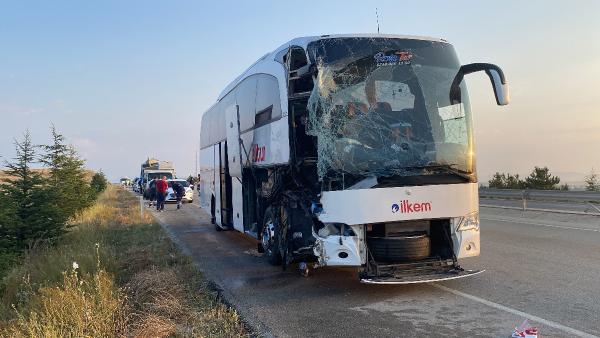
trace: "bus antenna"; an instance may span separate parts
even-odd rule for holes
[[[377,31],[378,35],[380,33],[379,22],[378,12],[378,8],[377,7],[375,8],[376,16],[377,27]]]

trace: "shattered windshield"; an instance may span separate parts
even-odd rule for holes
[[[348,173],[363,176],[389,176],[421,173],[429,168],[448,168],[461,173],[469,174],[474,173],[471,130],[471,118],[466,86],[461,84],[461,102],[450,102],[449,94],[452,82],[460,66],[452,45],[440,42],[392,38],[333,38],[320,40],[309,44],[308,51],[311,61],[317,68],[316,81],[308,103],[309,114],[308,134],[317,137],[318,157],[318,172],[321,179],[331,173]]]

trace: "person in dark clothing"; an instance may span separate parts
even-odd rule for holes
[[[166,194],[168,188],[168,184],[166,180],[166,176],[163,176],[163,178],[156,181],[156,193],[157,207],[157,211],[161,212],[164,211],[164,206]]]
[[[175,193],[176,197],[177,205],[177,209],[180,209],[182,204],[182,199],[185,193],[185,189],[182,184],[176,181],[173,181],[172,186],[173,192]]]
[[[156,184],[155,186],[156,180],[152,180],[149,184],[149,198],[150,202],[149,203],[149,207],[151,207],[155,201],[156,199]]]

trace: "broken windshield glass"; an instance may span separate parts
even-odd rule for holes
[[[308,103],[309,117],[307,133],[317,138],[318,158],[318,172],[321,179],[332,173],[348,173],[363,176],[381,176],[404,175],[418,168],[446,165],[466,174],[474,173],[471,130],[471,119],[466,87],[461,83],[462,101],[451,104],[449,97],[450,86],[460,66],[452,46],[442,42],[393,38],[329,38],[310,43],[307,51],[317,69],[316,81]]]

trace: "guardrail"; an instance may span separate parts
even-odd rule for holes
[[[485,198],[520,199],[542,201],[563,201],[600,203],[600,192],[582,191],[571,191],[549,190],[539,190],[527,189],[523,190],[517,189],[493,189],[488,188],[479,190],[479,197]]]

